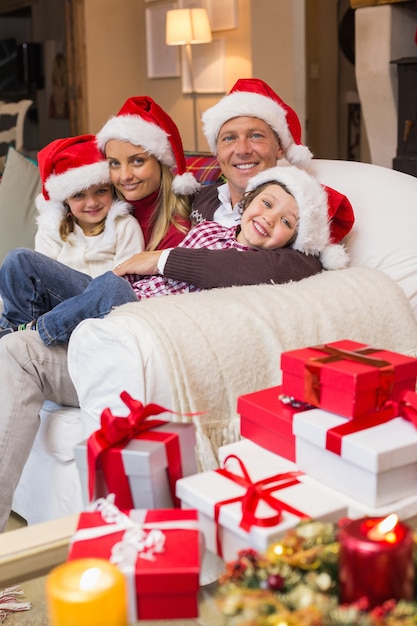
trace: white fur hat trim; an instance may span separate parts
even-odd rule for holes
[[[145,121],[137,115],[128,115],[124,116],[115,116],[109,119],[96,136],[99,149],[104,153],[106,144],[110,140],[119,140],[129,142],[136,146],[141,146],[145,151],[154,156],[161,162],[172,168],[175,164],[175,158],[166,132],[154,124]]]
[[[259,118],[266,122],[278,135],[282,147],[285,151],[286,157],[290,163],[304,166],[308,164],[312,157],[311,151],[305,146],[301,144],[296,144],[288,126],[285,109],[272,99],[256,93],[236,91],[222,98],[218,103],[207,110],[202,114],[203,130],[213,154],[217,154],[217,140],[220,130],[224,123],[234,118],[243,116]]]
[[[95,185],[104,184],[110,184],[110,179],[109,166],[107,161],[106,160],[75,168],[71,168],[60,174],[51,174],[44,184],[51,201],[59,202],[63,202],[73,195]]]

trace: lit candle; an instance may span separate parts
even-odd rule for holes
[[[50,572],[46,580],[46,594],[50,626],[127,626],[127,590],[124,576],[113,564],[103,559],[85,558],[70,561],[60,565]]]
[[[339,536],[340,544],[339,569],[340,603],[351,603],[363,598],[367,600],[370,608],[377,606],[390,599],[398,600],[403,599],[409,600],[413,599],[414,584],[413,541],[411,529],[399,520],[395,514],[386,518],[364,518],[352,521],[342,528]]]

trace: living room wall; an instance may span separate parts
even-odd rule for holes
[[[15,0],[31,6],[32,40],[46,42],[67,38],[67,44],[80,55],[74,74],[78,82],[69,95],[83,103],[75,118],[76,128],[62,120],[50,120],[47,114],[47,92],[39,89],[37,96],[39,115],[39,148],[56,137],[72,132],[96,132],[112,113],[116,112],[127,97],[146,93],[155,98],[177,120],[186,148],[193,149],[192,98],[182,92],[180,77],[155,79],[147,77],[145,9],[175,3],[166,0],[27,0]],[[339,152],[338,140],[340,120],[337,113],[338,90],[344,89],[337,77],[337,10],[342,0],[337,3],[332,0],[238,0],[238,26],[234,29],[214,32],[214,37],[225,39],[225,87],[227,92],[238,77],[253,76],[266,80],[299,114],[304,130],[304,141],[310,144],[315,154],[324,158],[344,158]],[[198,115],[217,101],[222,94],[198,94]],[[77,11],[78,38],[68,37],[68,15],[73,10]],[[208,148],[201,130],[197,141],[200,149]],[[306,30],[308,41],[311,34],[314,45],[306,48]]]
[[[85,0],[85,34],[87,45],[87,98],[89,131],[96,132],[107,119],[109,115],[115,113],[126,98],[132,95],[146,94],[151,96],[172,115],[178,124],[186,147],[191,149],[194,143],[192,118],[193,112],[191,96],[182,94],[181,77],[153,79],[147,77],[146,60],[145,8],[165,2],[154,2],[150,5],[141,0],[120,0],[116,3],[111,0]],[[226,41],[226,89],[230,88],[239,76],[251,76],[252,70],[251,54],[250,8],[251,0],[238,0],[238,29],[216,32],[213,37],[224,37]],[[200,95],[197,101],[198,115],[209,106],[217,101],[222,94]],[[200,134],[198,143],[200,148],[207,148],[204,137]],[[103,32],[107,34],[103,43]]]
[[[304,140],[308,143],[307,118],[309,114],[309,127],[321,129],[315,136],[314,153],[327,158],[340,158],[339,141],[338,90],[341,86],[337,79],[337,4],[332,0],[308,0],[310,13],[315,15],[313,38],[321,52],[317,62],[320,67],[320,76],[314,76],[315,100],[307,111],[307,85],[311,86],[310,73],[311,67],[306,52],[306,31],[311,23],[306,24],[306,0],[238,0],[238,28],[231,30],[214,32],[214,38],[224,38],[226,46],[226,92],[241,77],[255,76],[266,80],[299,114],[304,130]],[[116,112],[125,99],[134,94],[148,94],[157,100],[175,119],[180,129],[186,149],[194,148],[192,116],[193,110],[191,97],[181,92],[181,78],[148,78],[146,68],[146,43],[145,8],[166,4],[166,0],[154,0],[150,3],[143,0],[85,0],[85,26],[87,86],[88,130],[95,133],[112,113]],[[217,101],[222,94],[200,94],[197,103],[198,115]],[[209,148],[200,130],[198,144],[199,150]]]

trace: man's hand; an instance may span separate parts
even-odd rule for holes
[[[147,251],[135,254],[118,266],[113,270],[116,275],[121,276],[128,274],[135,274],[144,276],[147,275],[158,275],[159,273],[157,265],[161,253],[160,249],[155,251]]]

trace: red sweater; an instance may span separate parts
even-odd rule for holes
[[[146,248],[150,240],[152,232],[152,225],[151,220],[155,210],[155,207],[158,196],[158,190],[147,197],[137,201],[129,201],[133,208],[133,214],[138,221],[142,229]],[[177,222],[185,228],[185,232],[180,231],[177,227],[171,224],[165,236],[159,244],[157,249],[162,249],[176,247],[184,238],[191,226],[191,222],[181,217],[177,217]]]

